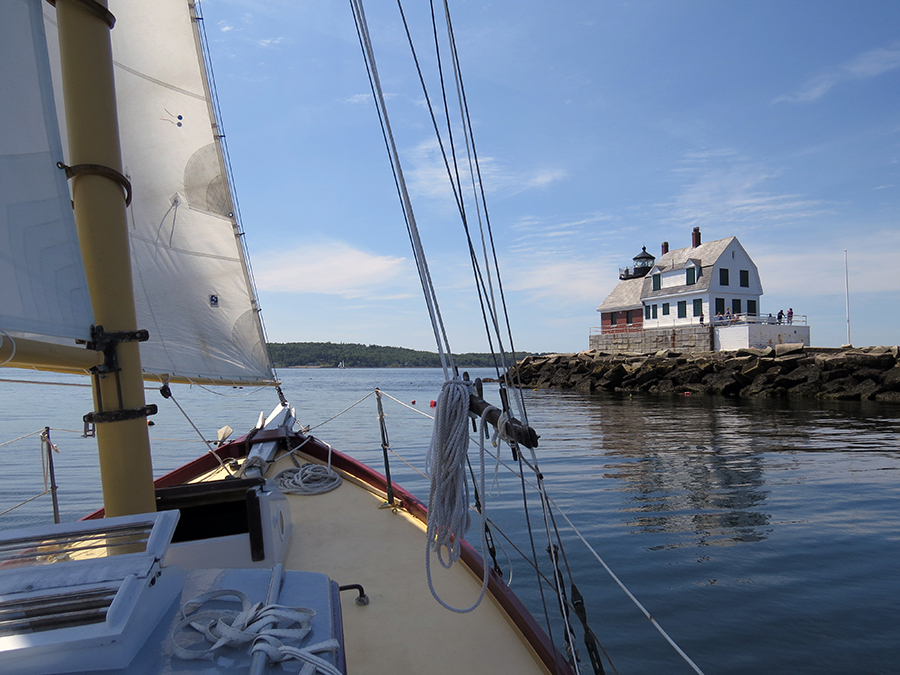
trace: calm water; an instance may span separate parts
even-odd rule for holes
[[[526,391],[530,421],[541,436],[538,455],[549,494],[628,587],[706,673],[900,673],[900,408],[861,404],[714,400],[699,397],[653,398],[588,397],[562,392]],[[79,438],[81,416],[90,409],[90,389],[0,382],[0,443],[48,426],[59,449],[56,466],[63,519],[77,519],[101,503],[96,454],[90,442]],[[586,602],[589,619],[620,673],[692,673],[558,517],[570,566]],[[439,370],[300,370],[281,371],[285,391],[304,423],[315,427],[378,387],[424,414],[441,389]],[[174,395],[209,438],[226,423],[241,433],[278,402],[273,393],[228,389],[225,397],[200,388],[178,387]],[[375,467],[382,465],[375,399],[371,398],[311,433]],[[157,476],[204,451],[194,432],[173,405],[150,391],[147,400],[161,406],[151,431]],[[38,437],[0,446],[6,469],[0,476],[0,511],[43,490]],[[430,420],[385,397],[384,404],[392,447],[420,471],[430,435]],[[517,544],[527,546],[527,531],[521,523],[521,485],[503,470],[491,491],[489,514]],[[505,544],[499,562],[536,616],[542,615],[532,572]],[[50,496],[44,496],[0,519],[3,529],[51,518]],[[394,478],[425,499],[428,484],[415,470],[392,458]],[[537,499],[529,488],[529,509],[540,554],[547,546]],[[81,379],[4,370],[0,376],[75,383]]]

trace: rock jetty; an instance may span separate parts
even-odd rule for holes
[[[808,397],[833,400],[872,400],[900,403],[900,363],[897,346],[852,349],[806,348],[801,344],[782,344],[762,349],[741,349],[735,352],[683,353],[666,349],[652,354],[610,354],[595,350],[578,353],[527,357],[510,369],[511,381],[524,387],[568,389],[588,393],[603,391],[632,393],[714,395],[733,397]]]

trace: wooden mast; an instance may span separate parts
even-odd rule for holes
[[[105,2],[57,0],[57,12],[62,74],[71,166],[88,165],[94,168],[73,177],[74,214],[96,323],[105,332],[94,337],[97,343],[106,343],[107,371],[93,377],[96,431],[105,511],[108,517],[155,511],[152,469],[139,348],[137,341],[119,341],[134,337],[137,327],[123,186],[107,175],[93,172],[98,165],[122,174],[109,22],[104,18]]]

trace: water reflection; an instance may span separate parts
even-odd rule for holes
[[[655,535],[646,548],[653,549],[716,545],[722,546],[766,540],[773,531],[769,480],[783,486],[799,480],[805,452],[876,452],[896,455],[900,450],[898,409],[811,401],[745,401],[699,397],[647,397],[583,396],[567,392],[528,392],[542,415],[536,422],[548,443],[552,441],[554,456],[586,453],[600,460],[590,486],[586,481],[581,487],[585,492],[596,489],[598,477],[604,479],[603,492],[620,495],[614,509],[623,516],[620,525],[636,533]],[[566,428],[557,428],[557,419],[566,419]]]
[[[590,425],[592,436],[597,439],[596,447],[609,460],[604,466],[604,477],[622,482],[619,490],[628,493],[620,510],[631,515],[624,523],[645,533],[665,533],[682,536],[670,537],[650,548],[721,545],[764,540],[768,535],[770,514],[763,509],[766,496],[763,459],[757,447],[753,421],[734,408],[714,408],[698,405],[670,405],[663,407],[632,399],[608,401]]]

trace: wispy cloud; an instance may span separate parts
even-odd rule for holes
[[[720,224],[752,221],[760,224],[808,218],[830,212],[830,206],[819,200],[810,199],[801,194],[773,192],[766,188],[780,175],[778,171],[749,160],[730,150],[689,152],[672,172],[689,178],[671,202],[657,205],[667,212],[660,222],[696,225],[712,222]]]
[[[598,266],[595,260],[557,259],[530,264],[526,267],[514,266],[506,276],[505,287],[510,290],[523,293],[535,300],[551,300],[555,305],[576,304],[585,304],[589,307],[600,302],[609,289],[605,287],[603,274],[598,272]]]
[[[795,103],[815,101],[839,84],[847,81],[869,79],[890,71],[900,68],[900,43],[895,42],[888,48],[881,48],[866,52],[830,71],[817,75],[806,82],[795,92],[776,98],[772,103],[789,102]]]
[[[392,297],[407,295],[406,288],[411,274],[407,258],[378,255],[357,249],[345,243],[336,241],[320,241],[306,244],[302,249],[261,253],[260,258],[266,260],[266,266],[255,274],[257,286],[262,291],[324,294],[341,296],[345,298]],[[405,290],[397,291],[402,286]]]
[[[451,200],[452,194],[446,166],[437,140],[430,140],[419,144],[405,154],[408,165],[405,169],[408,184],[414,195]],[[564,169],[552,167],[541,167],[519,172],[510,170],[494,157],[483,156],[478,158],[480,173],[485,192],[489,194],[515,194],[531,189],[541,189],[566,178],[569,174]],[[471,189],[471,180],[469,176],[469,165],[464,148],[460,148],[457,153],[460,174],[466,185],[466,189]]]
[[[848,250],[849,285],[851,294],[871,292],[900,292],[900,273],[893,270],[887,270],[877,276],[877,283],[872,282],[871,251],[893,251],[900,247],[900,232],[885,230],[858,237],[859,229],[848,223],[844,237],[831,239],[830,246],[824,242],[813,242],[798,250],[783,251],[759,246],[753,257],[762,274],[765,293],[800,297],[804,296],[843,295],[845,291],[845,260],[844,249]]]

